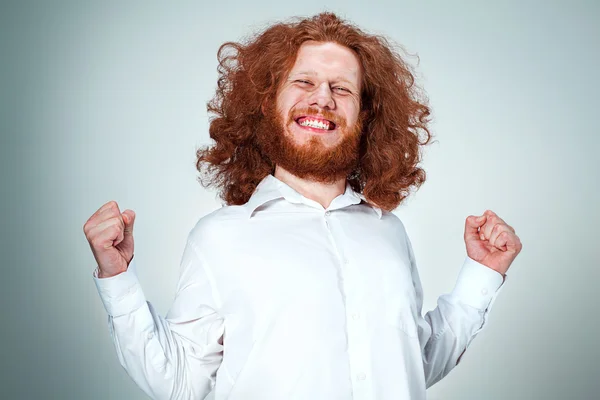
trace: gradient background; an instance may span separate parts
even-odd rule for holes
[[[386,34],[420,57],[418,78],[430,97],[434,121],[432,126],[437,142],[427,148],[423,164],[429,181],[396,211],[405,223],[413,243],[425,291],[425,311],[434,307],[438,296],[451,290],[466,253],[462,237],[465,217],[491,208],[515,228],[525,246],[509,272],[505,288],[495,303],[488,324],[450,375],[429,390],[429,399],[598,399],[600,394],[598,295],[600,174],[598,124],[600,85],[600,5],[592,1],[475,3],[469,2],[338,1],[324,2],[307,0],[301,2],[231,1],[160,3],[139,2],[25,1],[3,2],[0,7],[2,179],[2,349],[0,397],[4,399],[141,399],[146,398],[120,366],[108,334],[106,315],[91,278],[95,263],[82,229],[89,215],[110,199],[136,211],[135,236],[140,279],[147,297],[164,316],[173,299],[185,239],[198,218],[221,206],[214,193],[196,183],[195,148],[209,143],[205,105],[216,85],[216,52],[221,42],[236,40],[278,19],[332,10],[368,31]]]

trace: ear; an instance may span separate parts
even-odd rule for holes
[[[270,104],[273,100],[272,101],[273,96],[271,95],[265,95],[262,101],[260,108],[263,115],[264,116],[268,115],[267,114],[267,109],[269,108]]]
[[[261,104],[261,111],[264,117],[266,115],[265,110],[266,105],[265,107],[265,105],[266,99],[264,99]]]

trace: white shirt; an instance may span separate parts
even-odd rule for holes
[[[167,399],[354,400],[425,400],[426,388],[443,378],[457,364],[459,357],[485,325],[487,316],[503,283],[501,274],[467,257],[452,292],[441,296],[435,309],[422,316],[423,293],[411,244],[402,222],[396,215],[367,205],[347,184],[345,193],[335,198],[327,210],[269,174],[261,183],[246,205],[224,207],[200,219],[190,232],[181,261],[181,272],[175,300],[166,317],[160,317],[146,300],[135,273],[135,259],[126,272],[110,278],[94,279],[109,317],[109,327],[120,362],[137,384],[153,399]]]

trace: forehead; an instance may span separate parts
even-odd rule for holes
[[[351,49],[333,42],[319,42],[309,41],[302,44],[299,50],[294,64],[290,72],[290,75],[298,74],[315,75],[320,78],[326,78],[331,79],[337,77],[342,78],[358,86],[361,78],[361,66],[357,56]]]

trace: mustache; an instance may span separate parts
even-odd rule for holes
[[[343,129],[346,128],[346,121],[341,117],[333,112],[327,110],[323,110],[313,107],[304,107],[306,108],[295,109],[291,109],[288,114],[288,125],[294,122],[298,117],[306,115],[307,116],[311,116],[320,117],[328,120],[334,123],[338,127]]]

